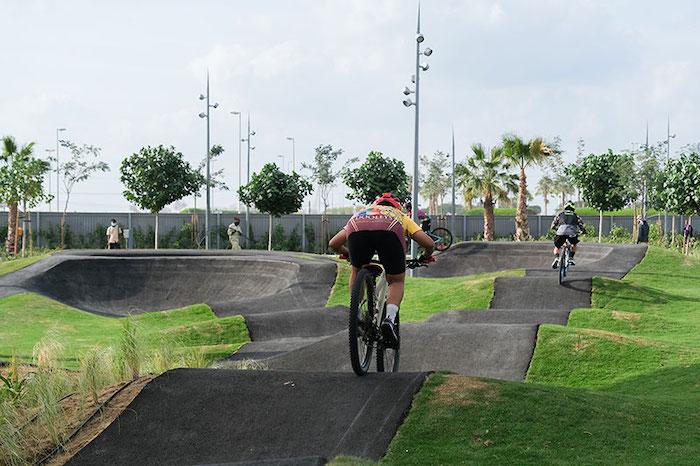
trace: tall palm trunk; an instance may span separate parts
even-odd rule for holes
[[[544,200],[544,215],[547,216],[548,214],[548,202],[549,204],[548,197],[548,193],[545,193]]]
[[[273,218],[271,214],[269,214],[269,222],[268,241],[268,251],[272,251],[272,234]]]
[[[492,196],[491,192],[487,192],[484,198],[484,241],[494,241],[494,212]]]
[[[515,241],[524,241],[528,239],[529,235],[529,229],[527,215],[527,207],[526,190],[527,190],[525,169],[521,166],[519,177],[519,186],[518,199],[515,220],[516,226]]]
[[[6,242],[6,251],[10,254],[16,254],[17,232],[17,222],[18,206],[16,202],[9,204],[8,223],[8,232]]]

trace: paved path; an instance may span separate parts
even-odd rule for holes
[[[171,309],[193,304],[208,303],[218,315],[261,313],[324,306],[334,282],[336,263],[326,258],[305,254],[252,251],[233,252],[229,251],[149,250],[86,251],[70,250],[54,254],[49,258],[15,273],[0,278],[0,296],[26,290],[36,292],[80,309],[107,315],[124,315]]]
[[[337,374],[266,371],[239,371],[204,369],[180,369],[165,373],[148,384],[121,415],[101,434],[71,460],[70,465],[173,465],[250,463],[255,464],[260,461],[285,460],[287,464],[318,464],[321,458],[348,455],[378,459],[382,456],[411,405],[414,396],[421,386],[427,373],[371,374],[361,379],[350,373]]]

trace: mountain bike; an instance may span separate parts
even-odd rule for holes
[[[348,321],[350,358],[353,370],[357,375],[362,376],[368,372],[374,350],[376,349],[376,367],[378,372],[397,372],[399,367],[400,351],[399,315],[397,314],[395,323],[398,340],[395,344],[385,341],[379,326],[385,317],[388,288],[385,271],[379,262],[374,260],[360,269],[356,277],[351,293],[351,301]],[[406,260],[406,267],[411,269],[428,265],[415,259]]]
[[[568,240],[564,244],[560,249],[559,260],[559,284],[562,284],[567,274],[569,268],[570,252],[572,247]]]

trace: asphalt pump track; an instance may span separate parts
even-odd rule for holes
[[[497,277],[490,310],[451,310],[434,315],[423,323],[402,324],[402,373],[355,376],[350,369],[347,351],[347,307],[324,308],[337,268],[331,260],[303,254],[246,252],[239,253],[124,251],[67,251],[0,279],[0,296],[30,290],[88,311],[110,315],[154,311],[205,302],[219,315],[243,314],[252,340],[216,369],[180,369],[164,373],[149,383],[124,412],[103,432],[71,460],[71,464],[318,464],[339,454],[379,459],[385,452],[428,373],[437,370],[509,380],[524,380],[533,352],[540,323],[566,324],[571,309],[590,306],[593,275],[621,278],[645,255],[644,246],[582,244],[566,283],[560,287],[556,272],[550,269],[551,243],[490,243],[470,242],[457,244],[428,269],[421,270],[421,276],[444,277],[525,267],[525,277]],[[241,366],[263,368],[267,370],[226,370]]]

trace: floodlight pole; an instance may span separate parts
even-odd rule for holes
[[[420,42],[416,40],[415,80],[415,100],[414,104],[415,108],[414,137],[414,165],[413,176],[412,199],[412,218],[418,224],[418,207],[419,198],[418,194],[419,188],[419,111],[420,67]],[[417,253],[417,242],[411,241],[411,257],[416,257]],[[420,2],[418,7],[416,35],[420,34]]]

